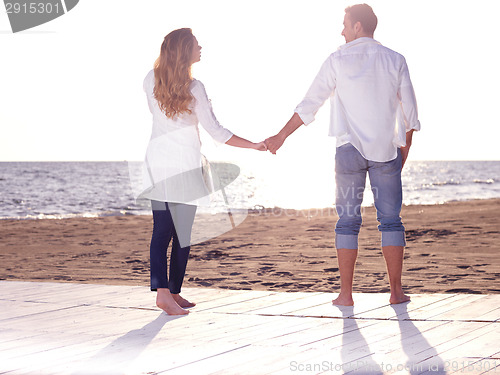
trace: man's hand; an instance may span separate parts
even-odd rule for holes
[[[304,123],[297,113],[294,113],[293,115],[287,123],[281,130],[279,133],[272,137],[266,139],[265,143],[268,149],[272,154],[276,154],[277,150],[281,147],[286,139],[290,135],[298,128]]]
[[[402,165],[401,169],[403,169],[405,163],[408,157],[410,147],[401,147],[400,150],[401,150],[402,158]]]
[[[266,144],[264,143],[266,142],[260,142],[258,143],[254,143],[254,149],[258,151],[267,151],[268,149]]]
[[[408,157],[409,152],[412,142],[412,138],[414,130],[412,129],[406,133],[406,146],[400,148],[402,156],[402,170]]]
[[[276,154],[277,150],[282,146],[285,140],[280,134],[278,134],[274,136],[266,139],[265,142],[267,148],[272,154]]]

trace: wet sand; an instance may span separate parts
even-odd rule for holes
[[[317,291],[336,292],[339,287],[339,275],[334,244],[334,228],[337,217],[333,209],[299,211],[275,209],[252,213],[235,229],[211,240],[192,246],[184,286],[242,289],[293,291]],[[152,227],[152,216],[123,216],[115,217],[30,220],[0,220],[0,280],[12,280],[51,281],[127,285],[149,285],[149,244]],[[500,293],[500,266],[497,258],[500,248],[500,199],[448,203],[441,205],[404,207],[402,214],[407,233],[403,283],[407,293]],[[364,220],[359,242],[360,248],[355,277],[354,292],[388,292],[388,283],[384,263],[380,248],[380,238],[373,206],[363,211]]]

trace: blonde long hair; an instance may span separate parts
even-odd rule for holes
[[[191,70],[192,60],[192,52],[194,44],[194,37],[190,28],[182,28],[171,32],[165,37],[161,47],[160,55],[155,62],[154,67],[155,84],[153,92],[161,110],[164,112],[167,117],[172,118],[183,113],[191,113],[189,106],[193,98],[189,88],[192,81]]]

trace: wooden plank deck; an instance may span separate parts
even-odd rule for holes
[[[0,281],[0,374],[82,374],[188,374],[425,374],[500,374],[500,295],[431,294],[413,295],[410,303],[394,306],[388,305],[388,294],[355,294],[355,307],[339,308],[331,305],[333,293],[289,293],[270,291],[249,291],[202,288],[185,288],[182,294],[198,303],[188,316],[169,317],[154,306],[154,294],[144,287],[57,283]]]

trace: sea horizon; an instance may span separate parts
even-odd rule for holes
[[[140,184],[140,173],[141,161],[7,161],[0,162],[0,187],[2,194],[0,201],[0,219],[58,219],[76,217],[91,217],[152,214],[148,202],[135,200],[137,188]],[[306,178],[304,186],[286,170],[272,180],[259,169],[253,170],[246,165],[241,165],[241,173],[235,181],[226,187],[227,204],[219,194],[214,196],[212,207],[200,209],[208,213],[225,212],[229,209],[233,212],[262,212],[276,210],[331,210],[335,208],[334,171],[330,170],[318,174],[312,182]],[[431,205],[457,201],[468,201],[478,199],[500,198],[500,161],[494,160],[442,160],[409,160],[403,171],[403,205]],[[373,198],[369,189],[368,179],[362,206],[373,206]]]

